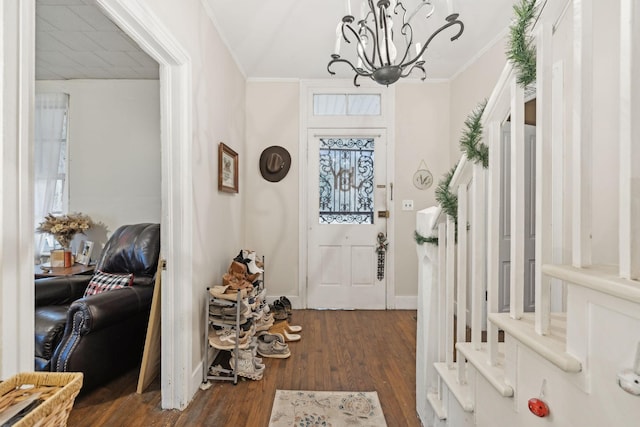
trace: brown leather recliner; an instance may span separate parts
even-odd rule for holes
[[[35,280],[35,369],[41,371],[68,372],[84,372],[83,390],[91,389],[116,377],[140,363],[144,344],[160,250],[160,224],[145,223],[122,226],[115,231],[106,244],[95,268],[108,273],[133,273],[133,285],[84,297],[84,292],[92,276],[67,276],[39,279]]]

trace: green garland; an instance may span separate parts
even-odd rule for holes
[[[482,137],[483,129],[481,121],[482,115],[487,103],[486,99],[482,101],[465,121],[466,130],[464,130],[460,143],[461,150],[466,154],[467,159],[475,163],[481,163],[484,169],[488,168],[489,157],[488,154],[488,147],[480,141]]]
[[[457,166],[457,163],[443,178],[439,183],[435,191],[435,199],[440,205],[444,213],[452,217],[457,223],[457,212],[458,202],[457,195],[451,192],[449,186]]]
[[[414,233],[414,239],[416,243],[421,245],[425,243],[428,243],[438,245],[438,237],[430,236],[432,237],[426,237],[422,236],[417,230]]]
[[[515,21],[510,27],[510,38],[507,53],[507,57],[513,64],[517,73],[517,81],[523,88],[536,80],[536,51],[533,39],[528,33],[536,13],[536,0],[521,0],[519,4],[514,4]]]

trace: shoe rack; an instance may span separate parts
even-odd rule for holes
[[[220,381],[233,381],[234,385],[238,383],[238,369],[240,333],[241,326],[240,322],[242,302],[242,297],[241,292],[237,292],[236,301],[212,297],[207,287],[207,307],[206,314],[205,343],[203,356],[204,364],[203,383],[213,380]],[[213,365],[220,352],[225,350],[214,347],[209,340],[209,333],[215,333],[215,326],[226,328],[232,326],[235,332],[235,336],[233,348],[225,351],[232,351],[236,357],[232,358],[235,362],[231,365],[231,369],[222,368],[221,366],[215,367]],[[212,314],[212,308],[216,309],[235,308],[235,322],[231,325],[225,322],[222,322],[220,317]],[[210,348],[214,350],[211,356]]]
[[[256,311],[261,308],[258,303],[264,296],[264,269],[253,283],[253,288],[245,292],[237,291],[235,295],[235,300],[215,297],[211,287],[206,290],[205,331],[203,350],[203,382],[200,388],[204,390],[210,387],[210,381],[233,381],[234,385],[237,384],[239,376],[247,377],[247,373],[238,367],[242,351],[256,345],[254,341]],[[229,359],[229,368],[225,368],[221,363],[214,365],[221,358],[226,366],[226,359],[219,354],[225,350],[231,353]],[[261,262],[264,268],[264,255]]]

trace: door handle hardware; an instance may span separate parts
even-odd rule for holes
[[[378,217],[381,218],[389,218],[390,216],[390,212],[388,210],[384,210],[382,211],[378,211]]]

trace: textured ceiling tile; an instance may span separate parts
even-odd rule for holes
[[[57,29],[52,25],[48,23],[45,17],[37,16],[36,17],[36,32],[45,31],[52,31]]]
[[[145,53],[141,51],[137,52],[128,52],[126,53],[130,56],[137,62],[141,65],[147,67],[158,67],[159,65],[155,60]]]
[[[106,50],[123,52],[134,51],[140,49],[130,39],[119,32],[111,31],[95,31],[97,32],[87,33],[87,36],[104,49]]]
[[[65,45],[71,50],[88,52],[93,51],[102,50],[102,47],[97,44],[87,36],[87,33],[83,32],[71,32],[58,31],[54,32],[51,32],[50,35]]]
[[[72,31],[90,31],[94,29],[89,24],[74,13],[67,6],[41,6],[36,9],[37,16],[46,16],[47,22],[59,30]]]
[[[105,68],[111,66],[109,64],[93,52],[67,52],[67,56],[74,61],[86,67],[98,67]]]
[[[40,51],[59,52],[68,50],[68,47],[60,42],[49,34],[50,33],[38,31],[36,34],[36,51]]]
[[[66,54],[58,52],[44,52],[42,51],[38,53],[38,57],[50,64],[54,67],[68,67],[70,66],[75,67],[80,65],[70,59]]]
[[[139,64],[131,57],[124,52],[99,51],[95,53],[114,67],[139,67]]]
[[[98,8],[94,6],[84,5],[79,6],[70,6],[69,9],[79,16],[85,21],[91,25],[95,30],[102,31],[113,31],[115,24],[106,17]]]

